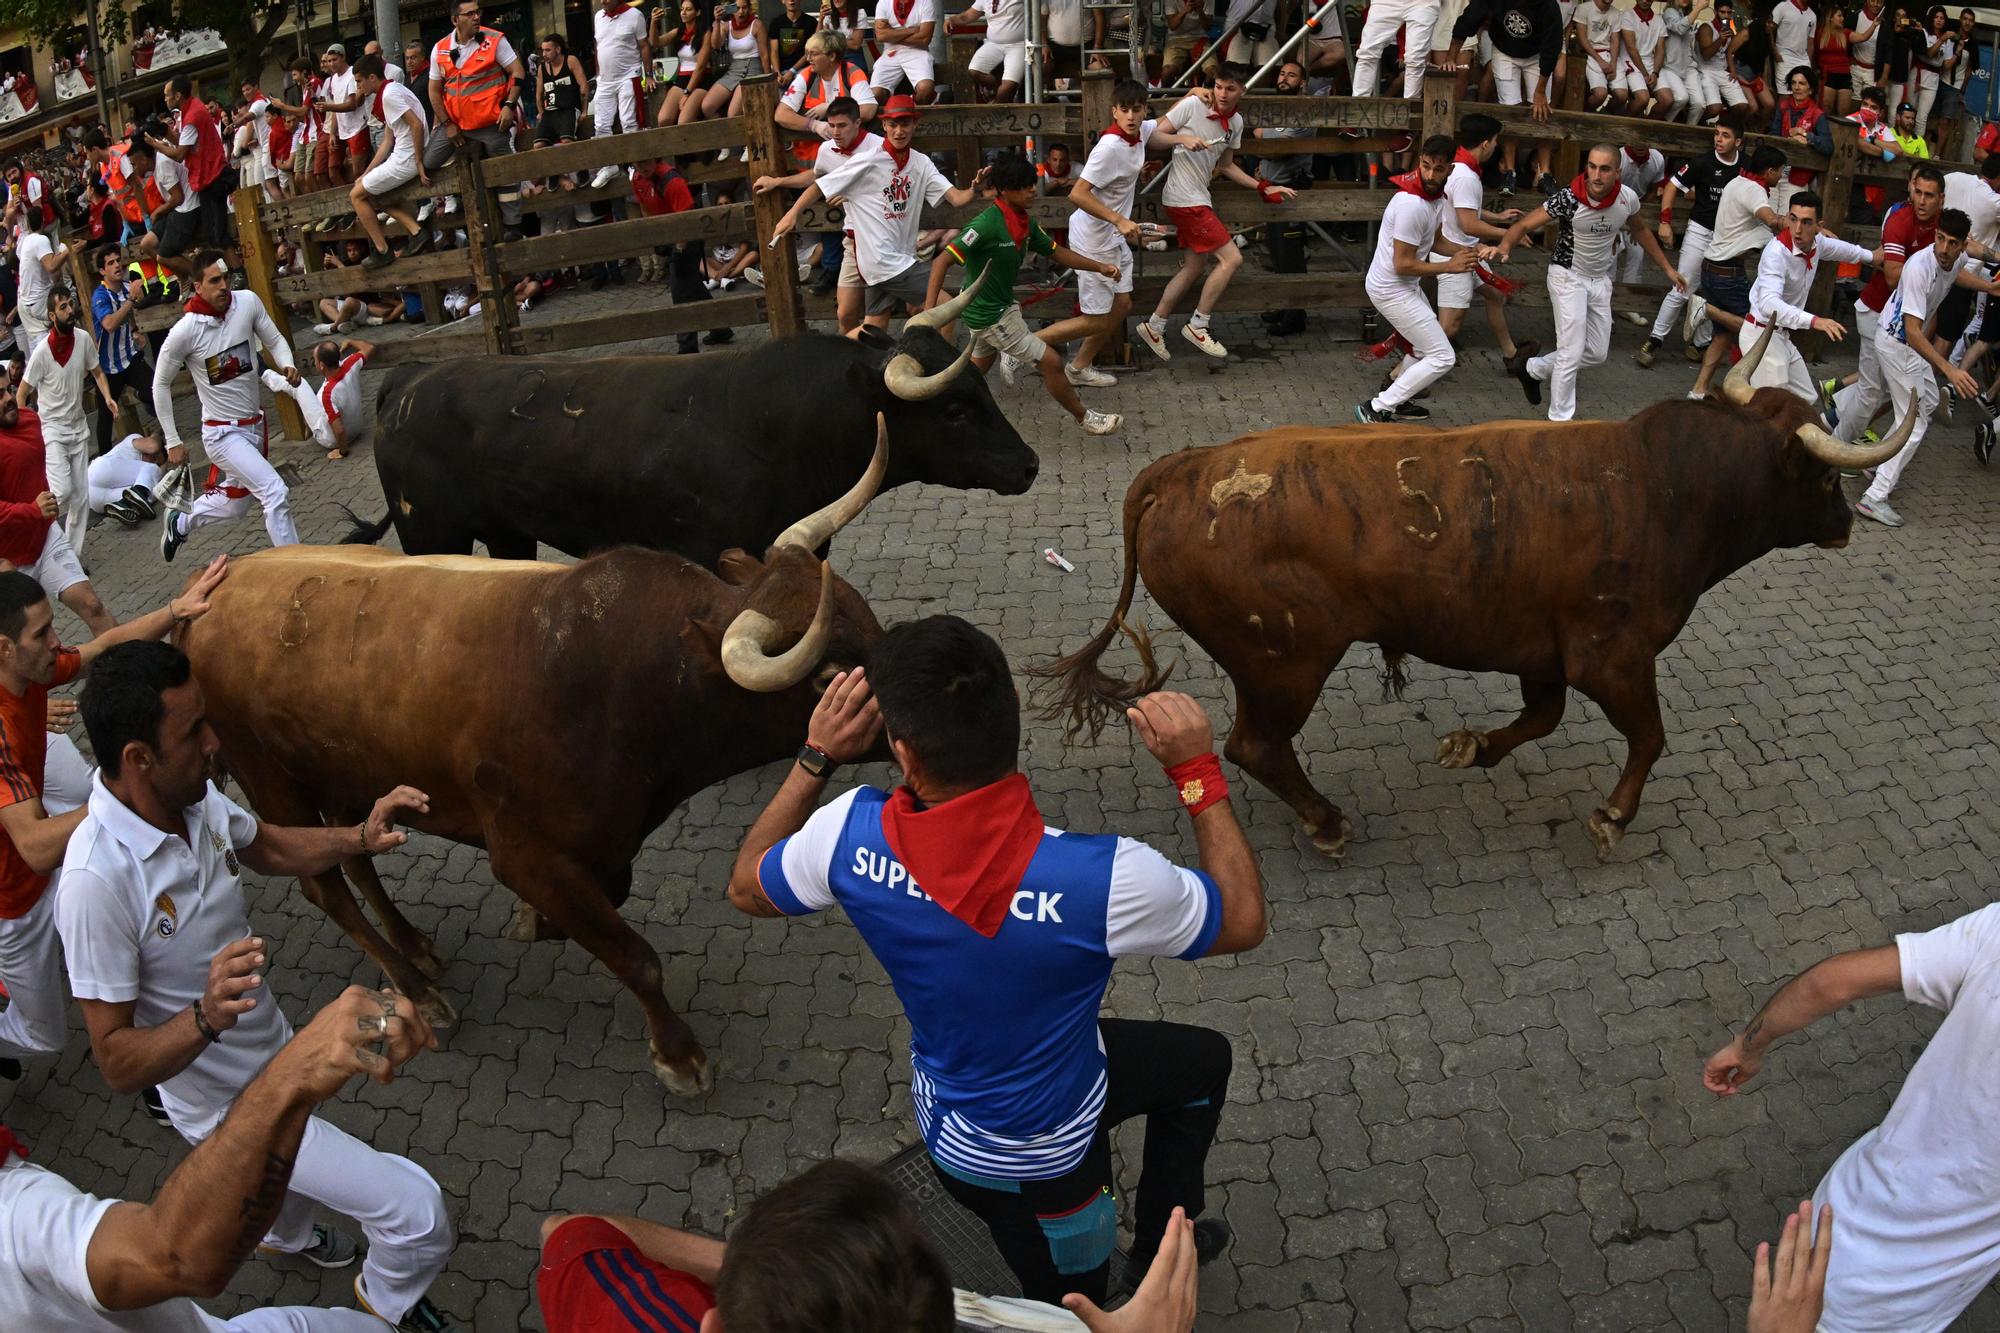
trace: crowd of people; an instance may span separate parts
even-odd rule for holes
[[[260,511],[273,546],[298,542],[286,478],[269,460],[264,390],[291,398],[332,457],[356,444],[364,326],[412,317],[395,265],[457,236],[453,200],[408,197],[453,160],[730,113],[749,72],[786,73],[777,122],[800,135],[792,171],[747,186],[798,192],[781,235],[822,198],[846,201],[845,227],[802,248],[845,333],[882,328],[950,302],[980,372],[1034,367],[1049,396],[1093,436],[1121,427],[1079,393],[1113,382],[1096,360],[1130,313],[1138,190],[1156,172],[1181,262],[1135,338],[1158,359],[1180,345],[1226,360],[1211,320],[1245,258],[1214,204],[1218,176],[1274,206],[1355,164],[1283,149],[1288,130],[1245,123],[1245,93],[1417,92],[1427,62],[1545,110],[1576,63],[1592,104],[1631,120],[1631,139],[1590,146],[1575,180],[1509,203],[1538,160],[1484,114],[1408,147],[1363,283],[1401,358],[1352,416],[1373,425],[1425,419],[1424,394],[1457,366],[1473,297],[1526,399],[1566,422],[1610,344],[1614,290],[1651,262],[1670,286],[1637,356],[1649,367],[1679,326],[1703,397],[1733,351],[1758,351],[1755,384],[1789,387],[1846,440],[1863,438],[1881,409],[1919,414],[1907,444],[1869,480],[1859,513],[1895,525],[1889,499],[1940,400],[1966,408],[1990,451],[1994,390],[1978,386],[2000,253],[2000,152],[1952,174],[1919,160],[1876,219],[1828,226],[1810,172],[1744,139],[1753,124],[1820,145],[1830,116],[1852,115],[1882,161],[1924,159],[1971,43],[1874,13],[1733,23],[1726,0],[1699,26],[1684,5],[1616,11],[1597,0],[1472,0],[1447,30],[1434,2],[1377,0],[1357,39],[1352,83],[1341,39],[1314,35],[1255,84],[1301,7],[1181,4],[1163,17],[1162,62],[1197,59],[1226,31],[1224,57],[1159,116],[1148,79],[1116,81],[1110,123],[1087,148],[1000,153],[960,188],[916,143],[937,85],[931,0],[892,0],[872,18],[849,6],[600,8],[589,59],[552,33],[527,62],[471,0],[454,0],[445,36],[389,53],[335,44],[224,110],[171,78],[164,113],[77,143],[81,226],[35,163],[7,166],[10,370],[0,414],[0,660],[0,1081],[63,1046],[73,996],[105,1082],[192,1145],[149,1203],[91,1198],[0,1132],[0,1322],[7,1326],[447,1330],[427,1294],[455,1244],[442,1190],[420,1163],[376,1150],[312,1113],[359,1073],[385,1082],[434,1043],[423,1018],[398,994],[351,989],[296,1032],[278,1002],[242,872],[303,876],[398,847],[426,795],[397,786],[354,828],[282,827],[245,812],[208,780],[217,745],[186,657],[162,639],[203,614],[230,571],[218,556],[166,607],[119,625],[92,588],[82,559],[93,514],[132,528],[158,518],[168,561],[198,528]],[[1227,1115],[1230,1041],[1201,1027],[1100,1016],[1115,959],[1245,954],[1265,939],[1269,909],[1200,705],[1172,692],[1138,699],[1128,718],[1190,820],[1199,865],[1183,868],[1135,839],[1048,828],[1020,765],[1020,708],[1001,646],[955,616],[895,626],[858,667],[829,682],[783,785],[743,838],[727,893],[752,918],[843,910],[893,981],[913,1027],[911,1110],[941,1188],[982,1221],[1028,1300],[1065,1306],[1085,1329],[1143,1333],[1192,1328],[1199,1268],[1229,1249],[1230,1227],[1206,1213],[1206,1158]],[[1941,1328],[2000,1272],[1992,1181],[1960,1166],[2000,1096],[1979,1047],[1994,1023],[2000,907],[1818,964],[1778,990],[1702,1071],[1717,1096],[1739,1092],[1775,1041],[1856,1000],[1895,991],[1948,1014],[1883,1124],[1850,1147],[1755,1265],[1753,1330]],[[536,1289],[549,1329],[944,1331],[969,1309],[1006,1324],[1009,1307],[961,1295],[894,1188],[869,1170],[824,1163],[754,1202],[726,1245],[639,1217],[550,1217]],[[288,195],[344,190],[349,210],[283,237],[283,266],[355,265],[383,287],[321,302],[307,366],[245,282],[226,216],[232,184]],[[510,234],[697,207],[683,164],[661,160],[528,182],[502,202]],[[269,1310],[213,1321],[189,1300],[222,1291],[254,1250],[356,1273],[354,1310]],[[1816,265],[1854,266],[1860,362],[1852,384],[1815,383],[1793,335],[1849,336],[1845,322],[1807,308]],[[758,272],[755,248],[685,246],[639,266],[690,302]],[[981,87],[1002,98],[1023,86],[1018,0],[979,0]],[[1505,265],[1544,236],[1554,347],[1512,335]],[[1112,1278],[1120,1215],[1109,1133],[1136,1118],[1147,1126],[1125,1283]],[[1075,312],[1033,328],[1015,293],[1029,262],[1076,272]],[[1643,116],[1713,122],[1712,152],[1674,163],[1644,143]],[[886,744],[903,776],[893,792],[858,784],[822,805],[834,771]],[[525,306],[572,282],[624,282],[622,263],[524,277],[511,295]],[[172,400],[191,381],[209,477],[197,486]],[[1282,220],[1265,235],[1274,269],[1303,271],[1304,239]],[[181,304],[169,330],[140,337],[138,311]],[[60,600],[92,635],[72,649],[55,632]],[[962,227],[924,228],[932,205],[977,208]],[[1048,194],[1073,207],[1055,230],[1031,215]],[[1304,311],[1268,312],[1272,335],[1298,333]],[[65,733],[80,715],[96,771]],[[74,709],[48,691],[82,677]],[[69,286],[73,250],[96,285]]]

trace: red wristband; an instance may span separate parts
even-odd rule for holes
[[[1259,187],[1260,196],[1264,202],[1269,203],[1279,202],[1281,197],[1276,192],[1275,188],[1268,182],[1260,182]]]
[[[1660,210],[1659,218],[1662,222],[1671,225],[1673,216],[1673,213],[1671,209],[1664,208]]]
[[[1198,816],[1210,806],[1227,799],[1228,789],[1217,755],[1212,751],[1165,769],[1166,774],[1175,787],[1177,795],[1192,816]]]

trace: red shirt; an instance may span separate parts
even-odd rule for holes
[[[199,99],[189,95],[180,108],[181,124],[194,127],[198,138],[184,165],[187,173],[189,194],[196,193],[213,183],[221,174],[226,163],[225,151],[210,109]]]
[[[685,211],[694,207],[694,200],[686,181],[679,171],[670,167],[661,166],[650,172],[634,176],[632,183],[633,192],[645,215],[654,216]]]
[[[1996,151],[2000,151],[2000,121],[1988,121],[1983,125],[1976,143],[1975,158],[1980,159]]]
[[[1882,238],[1885,265],[1877,268],[1858,300],[1872,311],[1881,312],[1888,298],[1889,286],[1885,266],[1890,259],[1900,263],[1934,243],[1937,225],[1936,218],[1927,223],[1918,220],[1913,207],[1905,203],[1893,209],[1883,223]]]
[[[698,1333],[703,1316],[714,1308],[714,1291],[702,1280],[647,1258],[621,1230],[598,1217],[574,1217],[560,1225],[547,1241],[536,1277],[539,1303],[548,1333]]]
[[[0,556],[21,567],[33,566],[39,559],[52,520],[43,516],[34,498],[49,489],[45,469],[45,447],[37,413],[21,409],[13,429],[0,429]]]
[[[0,685],[0,808],[40,799],[43,789],[47,741],[46,724],[48,689],[71,681],[80,669],[80,656],[75,649],[59,649],[50,685],[30,684],[25,695],[17,695]],[[34,907],[46,890],[51,875],[33,870],[22,858],[11,837],[0,837],[0,918],[17,919]]]

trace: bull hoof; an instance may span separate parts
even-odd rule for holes
[[[1616,808],[1606,807],[1594,811],[1587,821],[1587,830],[1597,847],[1600,858],[1608,856],[1625,834],[1626,817]]]
[[[419,1013],[433,1029],[443,1030],[455,1026],[458,1016],[455,1007],[441,995],[434,993],[417,1001],[416,1007]]]
[[[566,935],[544,916],[524,902],[518,904],[509,925],[504,932],[507,938],[522,943],[567,939]]]
[[[704,1052],[698,1050],[692,1058],[692,1071],[684,1071],[656,1057],[653,1061],[653,1069],[659,1080],[674,1096],[690,1100],[702,1098],[712,1091],[715,1079],[716,1063]]]
[[[1317,826],[1308,825],[1306,829],[1309,839],[1316,850],[1330,858],[1339,859],[1346,855],[1347,843],[1352,834],[1352,823],[1344,816],[1337,816],[1337,829],[1331,834],[1322,833]]]
[[[1450,769],[1460,769],[1472,767],[1477,761],[1484,739],[1484,734],[1460,728],[1441,739],[1435,760],[1440,766]]]

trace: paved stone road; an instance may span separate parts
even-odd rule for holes
[[[1630,837],[1601,864],[1579,822],[1611,787],[1624,747],[1594,707],[1577,702],[1561,730],[1492,771],[1444,772],[1428,761],[1443,732],[1512,715],[1512,682],[1414,665],[1403,701],[1381,703],[1372,648],[1338,672],[1303,739],[1310,774],[1357,822],[1353,854],[1338,868],[1306,848],[1284,806],[1254,786],[1238,798],[1274,901],[1272,938],[1247,959],[1120,966],[1109,1011],[1206,1023],[1231,1035],[1238,1063],[1209,1195],[1238,1233],[1232,1254],[1203,1274],[1204,1329],[1719,1329],[1742,1321],[1750,1252],[1853,1138],[1880,1118],[1934,1022],[1897,998],[1867,1004],[1779,1047],[1753,1092],[1723,1103],[1699,1087],[1700,1060],[1782,980],[1824,955],[1937,924],[1987,901],[2000,832],[1985,794],[1996,785],[1997,478],[1972,464],[1963,428],[1939,427],[1897,499],[1910,525],[1896,533],[1863,523],[1848,551],[1773,554],[1713,591],[1660,665],[1670,738]],[[511,903],[474,852],[420,838],[386,867],[402,901],[451,962],[445,984],[468,1019],[392,1089],[364,1088],[327,1109],[335,1122],[429,1167],[447,1192],[462,1238],[436,1298],[481,1331],[540,1327],[531,1289],[537,1219],[552,1210],[625,1210],[720,1233],[757,1193],[829,1153],[876,1162],[912,1141],[904,1022],[887,981],[843,920],[748,924],[722,898],[731,853],[780,772],[775,766],[704,792],[651,839],[627,910],[667,956],[667,992],[724,1069],[707,1105],[671,1104],[648,1073],[638,1009],[578,947],[503,940]],[[1074,646],[1100,623],[1117,590],[1119,498],[1148,458],[1269,422],[1340,420],[1372,374],[1353,363],[1352,313],[1325,311],[1309,337],[1273,345],[1240,319],[1217,325],[1239,358],[1215,370],[1188,349],[1096,399],[1128,415],[1125,434],[1099,441],[1075,433],[1036,387],[1001,392],[1002,403],[1045,458],[1036,489],[1014,500],[911,488],[881,499],[837,546],[837,563],[886,620],[950,609],[998,633],[1017,665]],[[96,1074],[79,1030],[66,1053],[0,1093],[0,1110],[48,1162],[94,1190],[145,1198],[183,1149]],[[1082,828],[1117,827],[1189,856],[1194,847],[1154,766],[1122,739],[1064,758],[1051,725],[1030,726],[1028,768],[1052,820]],[[295,1017],[374,969],[288,883],[255,883],[253,919],[275,941],[275,991]],[[156,604],[203,555],[265,544],[252,523],[203,533],[169,576],[147,532],[96,531],[89,545],[100,588],[122,614]],[[367,453],[340,465],[294,448],[305,476],[297,507],[309,540],[337,536],[340,504],[380,512]],[[1585,377],[1583,412],[1613,416],[1686,387],[1678,359],[1640,373],[1622,324],[1611,365]],[[1522,410],[1481,333],[1435,402],[1447,424]],[[217,1309],[272,1299],[346,1301],[348,1277],[255,1259]],[[1217,671],[1197,649],[1177,677],[1225,727],[1231,710]],[[1963,1327],[1996,1327],[2000,1304],[1989,1292]],[[1053,544],[1078,565],[1063,575],[1038,556]],[[565,297],[534,318],[565,317],[586,302]],[[597,302],[664,299],[631,287]]]

